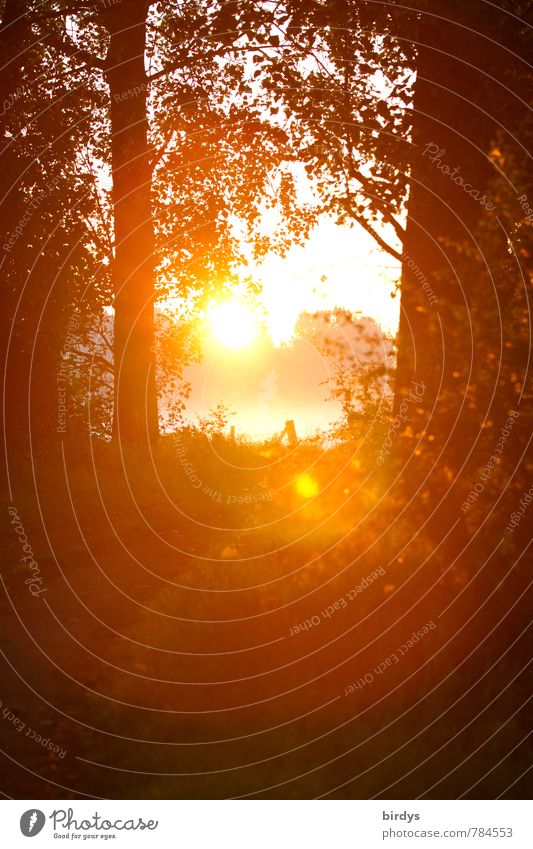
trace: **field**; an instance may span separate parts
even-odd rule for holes
[[[499,524],[487,524],[473,556],[460,537],[437,542],[420,505],[394,484],[394,467],[375,464],[376,448],[354,438],[326,448],[318,439],[293,446],[239,442],[189,431],[161,439],[151,466],[130,458],[124,475],[123,458],[106,443],[92,442],[92,449],[66,441],[60,454],[36,456],[31,465],[20,458],[3,545],[5,600],[2,622],[4,680],[2,746],[9,759],[11,793],[25,797],[198,798],[254,797],[447,798],[519,797],[525,793],[527,680],[525,570],[511,567],[510,540],[493,547]],[[21,529],[31,553],[22,561]]]

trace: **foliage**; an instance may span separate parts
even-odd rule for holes
[[[211,438],[217,435],[221,435],[229,429],[231,418],[236,414],[221,402],[212,410],[204,416],[197,416],[199,431]]]
[[[393,341],[388,335],[383,333],[375,321],[338,308],[331,311],[302,316],[297,327],[299,334],[311,341],[327,360],[333,372],[325,382],[330,390],[330,400],[341,402],[342,417],[334,431],[334,437],[359,437],[370,424],[374,427],[382,426],[389,416],[392,402],[394,371],[394,350]]]
[[[280,47],[257,58],[262,84],[270,96],[272,115],[283,113],[287,118],[292,156],[303,164],[316,194],[320,211],[333,213],[339,222],[357,223],[373,235],[379,245],[399,259],[408,186],[414,54],[409,42],[401,36],[401,24],[409,14],[391,6],[358,2],[338,3],[288,2],[283,8],[287,10],[272,26]]]

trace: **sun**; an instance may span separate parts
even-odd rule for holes
[[[251,344],[258,332],[258,324],[256,316],[251,308],[238,301],[234,300],[221,303],[213,303],[208,310],[208,315],[211,331],[214,336],[222,345],[233,350],[238,350],[246,347]]]

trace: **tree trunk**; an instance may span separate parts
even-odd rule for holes
[[[115,382],[113,435],[120,444],[147,446],[158,438],[157,400],[155,379],[154,332],[154,235],[151,204],[151,172],[148,147],[147,97],[148,90],[145,62],[146,21],[149,4],[138,0],[124,0],[104,14],[110,37],[106,76],[110,87],[111,105],[112,160],[115,249],[114,266],[115,304],[114,340]]]
[[[32,339],[21,319],[21,298],[25,291],[24,236],[16,233],[26,211],[20,179],[28,164],[27,158],[21,154],[19,143],[4,130],[1,134],[0,170],[0,363],[2,374],[2,385],[4,437],[8,450],[28,449],[28,402]],[[25,17],[28,4],[23,0],[6,0],[0,30],[0,107],[6,117],[11,109],[16,109],[21,97],[21,88],[27,57],[29,26]]]
[[[504,47],[513,41],[504,14],[491,8],[490,15],[483,0],[443,0],[424,5],[417,37],[418,60],[414,104],[413,154],[407,228],[403,254],[400,321],[394,414],[405,412],[411,441],[399,441],[411,456],[403,478],[408,491],[414,493],[425,476],[428,514],[446,493],[438,512],[439,533],[457,519],[457,495],[451,490],[465,461],[476,445],[485,419],[508,413],[498,410],[497,378],[492,386],[487,375],[487,355],[489,350],[501,359],[504,328],[500,322],[503,299],[496,267],[482,254],[478,241],[479,228],[499,213],[493,184],[499,175],[490,154],[501,125],[512,132],[517,104],[503,86],[514,60]],[[506,256],[507,244],[503,228],[493,228],[500,258]],[[431,440],[431,454],[423,450],[413,457],[413,438]],[[482,306],[499,319],[485,324],[475,319]],[[475,257],[480,271],[473,277],[465,272],[467,256]],[[409,395],[413,379],[422,387],[420,402]]]
[[[491,184],[497,176],[497,169],[489,157],[500,124],[511,130],[516,106],[499,82],[511,63],[510,55],[501,44],[507,35],[506,19],[495,10],[488,17],[483,0],[447,0],[431,4],[427,14],[422,14],[418,36],[418,59],[414,106],[413,154],[408,220],[404,245],[396,397],[396,411],[409,390],[410,380],[414,377],[425,384],[423,426],[433,417],[436,424],[452,423],[458,413],[464,388],[465,361],[469,363],[469,383],[478,371],[476,340],[472,338],[469,314],[473,306],[469,281],[460,278],[461,258],[467,250],[479,253],[476,230],[485,217],[497,215],[496,199],[491,194]],[[440,408],[446,389],[455,395],[456,403],[446,410]],[[488,286],[484,297],[494,299],[494,289]],[[502,236],[502,251],[507,248]],[[449,344],[454,338],[460,345]]]

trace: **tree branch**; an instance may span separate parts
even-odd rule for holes
[[[370,198],[386,220],[394,229],[401,242],[405,240],[405,230],[394,217],[388,208],[387,204],[379,199],[374,192],[375,184],[373,180],[363,175],[355,165],[351,151],[348,152],[349,162],[349,171],[350,177],[355,179],[363,186],[365,195]]]
[[[84,351],[77,350],[70,352],[72,356],[76,356],[90,361],[98,365],[111,374],[114,374],[114,367],[112,362],[108,361],[100,355]]]
[[[379,246],[393,257],[400,262],[402,261],[402,255],[384,240],[379,234],[363,216],[353,215],[351,216],[356,220],[359,225],[369,233]]]
[[[169,138],[164,141],[162,145],[158,148],[152,147],[153,155],[150,159],[150,166],[153,172],[157,166],[164,156],[169,149],[172,142],[176,134],[174,129]]]
[[[43,36],[43,41],[50,46],[62,54],[75,58],[83,60],[86,66],[94,70],[104,71],[106,66],[105,62],[87,51],[77,46],[64,32],[60,34],[58,31],[50,31]]]
[[[369,233],[379,246],[393,257],[400,262],[402,261],[402,254],[392,247],[372,226],[369,221],[355,211],[350,192],[347,186],[346,193],[346,198],[341,201],[349,215],[361,226]]]
[[[107,251],[98,234],[93,230],[94,234],[98,239],[104,253],[110,257],[112,257],[114,252],[114,242],[111,231],[108,228],[108,222],[104,213],[102,206],[96,178],[87,150],[84,150],[84,156],[85,162],[90,173],[92,182],[92,186],[94,193],[100,219],[108,244]]]

